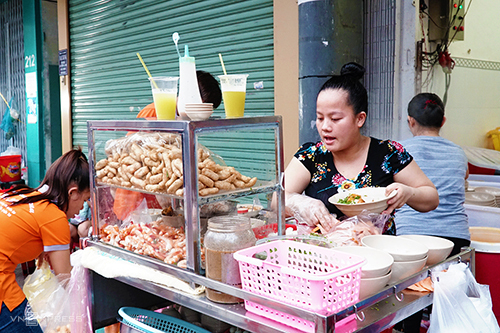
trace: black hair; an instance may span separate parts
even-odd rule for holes
[[[13,196],[22,195],[27,195],[39,190],[45,185],[47,185],[47,189],[39,194],[30,195],[11,203],[11,205],[30,203],[47,200],[57,205],[60,210],[66,212],[69,201],[69,195],[68,191],[71,186],[77,186],[79,193],[90,188],[90,178],[88,161],[80,147],[77,149],[72,149],[59,158],[49,167],[44,178],[39,187],[35,189],[29,187],[25,185],[19,185],[6,192],[2,197],[2,200]]]
[[[437,128],[441,128],[443,122],[444,116],[444,105],[441,99],[436,94],[432,93],[420,93],[412,98],[408,105],[408,115],[415,119],[420,126],[426,127]]]
[[[218,81],[209,73],[205,71],[199,70],[195,73],[197,74],[198,85],[203,103],[213,103],[213,109],[215,109],[221,104],[222,98],[222,94],[219,85]]]
[[[348,94],[348,102],[353,108],[356,115],[363,111],[366,113],[368,112],[368,97],[366,89],[360,81],[365,72],[365,68],[362,66],[354,62],[350,62],[342,66],[341,73],[340,75],[334,75],[323,84],[318,94],[327,89],[337,90],[345,90]]]

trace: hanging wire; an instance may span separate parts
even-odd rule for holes
[[[450,31],[453,23],[460,9],[459,7],[464,5],[465,0],[461,0],[458,5],[459,6],[454,14],[450,15],[446,27],[439,25],[429,14],[425,9],[420,10],[419,19],[423,37],[422,56],[422,70],[426,70],[427,74],[425,79],[422,83],[422,87],[427,87],[432,82],[434,75],[434,68],[439,62],[439,57],[443,52],[447,52],[449,47],[456,37],[458,30],[456,30],[450,39]],[[442,42],[437,44],[435,50],[431,51],[427,50],[428,41],[426,38],[423,19],[424,15],[428,18],[430,22],[440,29],[444,29],[445,33]],[[445,105],[448,94],[448,91],[451,84],[451,76],[449,73],[445,73],[445,92],[443,100]],[[465,11],[463,16],[458,23],[458,26],[462,25],[465,18],[471,6],[473,0],[470,0],[466,10]]]
[[[448,95],[448,91],[451,84],[451,74],[449,73],[445,73],[445,91],[443,97],[443,102],[444,106],[446,106]]]

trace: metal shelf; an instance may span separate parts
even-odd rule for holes
[[[467,262],[474,272],[474,248],[466,248],[461,253],[433,266],[425,268],[421,271],[393,285],[388,286],[377,294],[361,301],[354,305],[336,314],[324,316],[288,305],[235,288],[172,265],[165,264],[158,260],[146,257],[96,241],[88,240],[86,246],[92,246],[102,251],[130,261],[168,273],[182,280],[214,289],[237,297],[255,302],[314,322],[316,326],[315,333],[338,332],[343,333],[343,329],[334,330],[335,323],[353,314],[357,317],[345,328],[348,332],[377,332],[391,326],[412,314],[432,304],[433,296],[432,292],[413,292],[405,288],[424,279],[432,274],[446,269],[452,264],[458,262]],[[207,299],[204,295],[195,296],[151,282],[130,278],[121,277],[117,280],[178,304],[192,309],[251,332],[288,332],[293,333],[301,331],[272,320],[246,312],[243,304],[228,305],[215,303]],[[105,289],[94,292],[106,293]]]
[[[238,198],[251,196],[256,194],[267,193],[271,193],[276,191],[281,185],[271,182],[258,181],[255,186],[252,186],[251,188],[235,190],[227,191],[229,190],[221,191],[216,194],[199,197],[198,202],[199,205],[202,205],[221,201],[238,199]],[[183,197],[177,196],[176,195],[163,192],[152,192],[141,189],[126,187],[112,184],[96,182],[96,188],[118,188],[130,191],[140,192],[145,194],[160,195],[171,198],[179,200],[183,200]]]

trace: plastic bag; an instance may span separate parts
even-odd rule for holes
[[[11,145],[5,150],[5,151],[0,154],[0,156],[20,155],[22,154],[21,149],[18,148]]]
[[[17,103],[13,96],[10,101],[9,107],[4,114],[1,122],[0,127],[5,133],[5,139],[10,140],[17,133],[16,128],[14,125],[17,121],[19,117],[19,113],[17,110]]]
[[[69,301],[71,312],[70,323],[71,332],[78,333],[93,333],[90,315],[90,301],[89,297],[90,283],[87,269],[81,264],[83,253],[82,249],[71,254],[71,264],[73,268],[71,272],[71,277],[66,288],[69,295]]]
[[[448,271],[433,275],[434,293],[433,309],[430,318],[430,326],[427,333],[467,333],[471,332],[482,333],[493,333],[500,332],[500,328],[492,311],[492,302],[488,285],[482,285],[477,283],[469,268],[463,262],[449,267]]]
[[[88,289],[89,291],[87,270],[80,264],[82,251],[76,251],[71,256],[71,263],[73,267],[70,277],[61,281],[54,275],[46,261],[45,263],[25,280],[23,290],[33,311],[34,319],[37,319],[44,332],[49,333],[67,333],[71,332],[84,333],[92,333],[90,317],[90,304],[88,296]]]
[[[361,245],[361,240],[364,236],[381,234],[384,228],[385,224],[390,218],[390,214],[379,214],[371,213],[364,209],[359,215],[342,220],[330,231],[324,234],[325,237],[339,246],[347,246],[352,245],[357,246]]]
[[[66,280],[61,283],[58,279],[52,272],[47,262],[44,262],[40,268],[35,270],[33,274],[27,277],[24,284],[23,290],[33,311],[34,316],[38,321],[41,327],[44,332],[56,331],[60,331],[60,327],[68,325],[68,322],[70,314],[69,297],[68,293],[62,285],[69,281]]]

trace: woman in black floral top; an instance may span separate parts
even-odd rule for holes
[[[417,211],[425,212],[435,209],[439,202],[437,191],[432,183],[421,170],[413,159],[399,143],[388,140],[380,140],[362,135],[360,130],[365,122],[367,114],[367,91],[359,81],[365,72],[364,68],[356,63],[350,63],[343,66],[341,75],[331,77],[321,88],[317,98],[317,112],[316,127],[322,140],[316,143],[307,143],[300,147],[285,171],[286,206],[310,225],[321,224],[327,231],[337,221],[331,212],[339,217],[343,215],[334,205],[328,202],[328,198],[340,191],[347,189],[367,187],[387,187],[386,195],[397,189],[397,195],[388,201],[389,206],[385,212],[389,214],[406,203]],[[394,233],[394,227],[391,222],[386,233]]]

